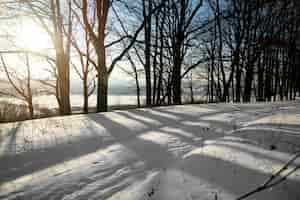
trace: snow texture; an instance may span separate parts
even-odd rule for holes
[[[78,115],[34,120],[0,125],[0,199],[30,200],[60,199],[69,200],[73,199],[154,200],[232,200],[256,187],[279,169],[289,160],[294,153],[300,150],[300,102],[287,102],[288,103],[186,105],[182,106],[160,107],[149,109],[139,109],[127,111],[118,111],[102,114]],[[253,195],[247,199],[259,200],[300,200],[300,174],[298,170],[284,182],[272,188]],[[292,165],[300,165],[299,159]]]

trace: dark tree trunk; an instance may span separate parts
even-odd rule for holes
[[[181,52],[181,40],[179,35],[179,40],[177,43],[175,50],[174,63],[172,77],[173,99],[173,103],[176,104],[181,104],[181,67],[182,63]]]
[[[236,92],[235,97],[236,95],[236,100],[234,101],[239,102],[240,102],[241,88],[241,71],[239,63],[236,65],[236,77],[235,75],[236,83]]]
[[[151,93],[152,93],[151,88],[151,30],[152,16],[150,15],[149,14],[152,9],[152,0],[147,1],[148,3],[148,5],[146,5],[146,1],[144,0],[143,1],[143,13],[145,22],[144,26],[145,38],[145,66],[144,64],[145,73],[146,93],[146,106],[151,106],[152,102],[152,98]],[[147,13],[148,11],[148,15]]]
[[[108,74],[106,66],[106,57],[104,43],[104,38],[102,39],[99,40],[103,42],[99,42],[99,45],[97,50],[98,60],[98,64],[97,73],[98,71],[97,80],[97,112],[107,112],[108,107],[107,109],[108,103],[107,105],[108,86]]]
[[[88,113],[88,90],[87,79],[86,75],[84,75],[83,80],[83,98],[84,102],[83,105],[83,109],[84,113]]]

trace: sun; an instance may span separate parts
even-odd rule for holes
[[[37,24],[31,21],[27,20],[26,20],[19,26],[18,27],[18,32],[16,38],[16,45],[24,49],[25,49],[33,51],[44,51],[50,48],[51,46],[50,40],[49,36],[45,30]]]

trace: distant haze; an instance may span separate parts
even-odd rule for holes
[[[114,80],[109,82],[109,88],[108,93],[111,95],[136,95],[136,87],[133,81],[125,80],[123,82]],[[79,81],[73,81],[71,85],[71,94],[82,94],[82,83]],[[144,91],[144,86],[141,86],[141,91]],[[95,92],[96,94],[96,91]]]

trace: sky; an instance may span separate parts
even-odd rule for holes
[[[0,51],[14,50],[19,49],[26,49],[37,52],[45,54],[50,54],[53,52],[50,38],[46,32],[34,21],[29,18],[19,18],[18,20],[2,21],[0,19]],[[30,56],[30,61],[32,77],[35,79],[46,79],[49,77],[49,73],[47,73],[47,69],[50,69],[48,63],[42,58],[34,56]],[[24,63],[24,56],[17,55],[13,54],[5,54],[4,57],[6,64],[15,71],[22,73],[26,69],[26,65]],[[130,77],[117,67],[116,67],[112,73],[110,77],[110,82],[113,84],[118,84],[125,80],[127,82],[133,82],[132,78]],[[71,81],[76,85],[80,80],[75,72],[71,68]],[[120,61],[120,65],[130,71],[130,68],[126,65],[128,64]],[[6,78],[4,73],[0,73],[0,79],[4,79]],[[73,62],[78,64],[78,60],[74,59]],[[1,66],[0,65],[0,69],[3,70]]]
[[[37,22],[28,17],[20,17],[16,20],[0,20],[0,51],[19,49],[28,49],[40,53],[53,55],[53,49],[49,35],[46,32]],[[48,64],[43,58],[30,56],[30,61],[32,77],[35,79],[46,79],[50,76],[46,69],[50,69]],[[110,85],[122,85],[125,81],[125,85],[130,85],[134,84],[133,77],[129,76],[116,66],[110,76]],[[19,72],[24,74],[26,67],[24,63],[24,59],[20,58],[20,56],[12,55],[5,55],[4,57],[9,67]],[[118,56],[119,51],[115,47],[107,51],[107,65],[111,62],[112,57]],[[77,74],[71,69],[71,85],[74,85],[76,87],[81,83],[79,78]],[[126,26],[133,23],[130,17],[129,18],[130,13],[125,12],[126,16],[123,16],[123,13],[120,15],[122,18],[127,17]],[[131,68],[128,63],[124,62],[119,62],[119,65],[129,71],[131,71]],[[111,11],[110,17],[111,21],[107,25],[117,27],[117,23],[113,24],[113,16]],[[207,10],[203,7],[201,15],[207,14]],[[5,79],[5,74],[0,72],[0,79]],[[9,38],[11,42],[7,41],[7,38],[2,36],[11,35]],[[110,42],[107,40],[112,40],[111,33],[106,41],[106,42]],[[75,59],[71,62],[75,63],[79,63],[78,59]],[[143,85],[143,78],[141,78],[141,85]],[[140,25],[138,23],[136,26]],[[1,12],[0,15],[1,18]]]

